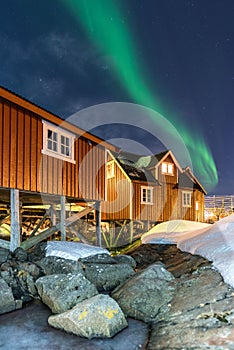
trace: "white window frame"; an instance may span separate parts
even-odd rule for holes
[[[151,205],[155,204],[153,202],[153,187],[145,186],[141,186],[141,204],[147,204]]]
[[[192,207],[192,192],[190,191],[182,191],[182,206],[185,207]]]
[[[42,154],[43,154],[69,162],[75,164],[76,162],[74,158],[74,144],[76,136],[68,131],[53,124],[49,122],[42,120],[43,126],[43,145]],[[62,148],[69,148],[69,155],[67,155],[62,152]],[[55,136],[48,140],[48,132],[51,131],[53,136],[57,135],[57,139],[55,139]],[[49,140],[51,144],[53,148],[53,145],[57,144],[57,149],[53,149],[55,150],[49,148]],[[68,145],[65,145],[62,141],[63,137],[68,143]]]
[[[173,176],[174,174],[174,164],[169,162],[162,162],[162,168],[161,166],[162,172],[162,174],[170,175]],[[171,167],[171,172],[170,170]]]
[[[107,179],[111,179],[111,178],[115,177],[114,161],[115,160],[110,160],[112,161],[108,161],[106,164],[106,177]],[[110,170],[109,168],[110,166]]]

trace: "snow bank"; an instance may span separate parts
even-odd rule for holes
[[[76,242],[54,241],[49,241],[51,242],[47,242],[46,251],[46,256],[56,256],[65,259],[73,260],[77,261],[79,259],[98,254],[110,254],[108,250],[98,247],[85,244]]]
[[[179,249],[183,251],[202,256],[212,262],[214,267],[220,272],[224,279],[224,281],[234,288],[234,213],[233,215],[228,216],[212,225],[208,224],[206,226],[195,229],[192,228],[193,224],[191,224],[191,229],[187,231],[179,228],[179,226],[175,228],[175,232],[169,231],[160,232],[160,226],[154,234],[149,235],[150,231],[146,234],[142,236],[142,243],[161,244],[169,243],[172,244],[176,244]]]

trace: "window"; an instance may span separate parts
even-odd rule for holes
[[[147,187],[141,186],[141,203],[144,204],[153,204],[153,188],[151,187]]]
[[[187,192],[182,192],[182,206],[185,207],[191,207],[192,192],[186,191]]]
[[[74,156],[74,147],[75,135],[63,129],[58,127],[55,125],[48,122],[43,121],[43,148],[42,153],[57,158],[70,162],[75,163]]]
[[[169,175],[173,175],[174,171],[174,164],[172,163],[163,162],[162,165],[162,173],[165,174]]]
[[[106,165],[106,178],[109,179],[114,177],[115,176],[114,169],[114,161],[109,161]]]

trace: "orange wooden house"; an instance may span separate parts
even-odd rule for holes
[[[193,174],[189,168],[182,169],[175,157],[171,151],[166,151],[154,156],[146,156],[146,157],[128,153],[115,153],[109,150],[107,162],[107,181],[106,194],[107,202],[103,202],[102,211],[102,219],[119,225],[128,223],[133,226],[141,224],[143,231],[156,224],[165,221],[176,219],[180,219],[198,221],[204,221],[204,197],[206,191]]]
[[[116,148],[97,137],[71,124],[51,113],[0,86],[0,203],[2,207],[10,207],[11,223],[11,243],[1,240],[1,246],[10,247],[12,251],[21,244],[20,227],[20,211],[23,206],[39,204],[59,204],[61,208],[61,220],[60,229],[63,233],[62,237],[66,240],[65,219],[65,202],[86,204],[86,215],[95,205],[98,232],[100,229],[100,201],[105,200],[105,166],[106,148],[116,152]]]

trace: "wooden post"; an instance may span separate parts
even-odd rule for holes
[[[96,214],[96,238],[97,246],[101,247],[102,246],[101,237],[101,202],[99,201],[97,201],[95,206]]]
[[[130,238],[129,242],[132,243],[133,241],[133,222],[132,219],[129,223]]]
[[[56,205],[54,204],[52,204],[50,208],[50,214],[52,226],[55,226],[56,224]]]
[[[61,210],[60,213],[60,225],[61,239],[62,241],[66,241],[66,230],[65,223],[66,215],[65,200],[65,196],[61,196],[60,199]]]
[[[20,232],[20,220],[19,201],[19,190],[17,189],[12,189],[10,190],[10,194],[11,218],[11,228],[10,247],[10,251],[12,251],[13,252],[16,248],[20,246],[21,241]]]

